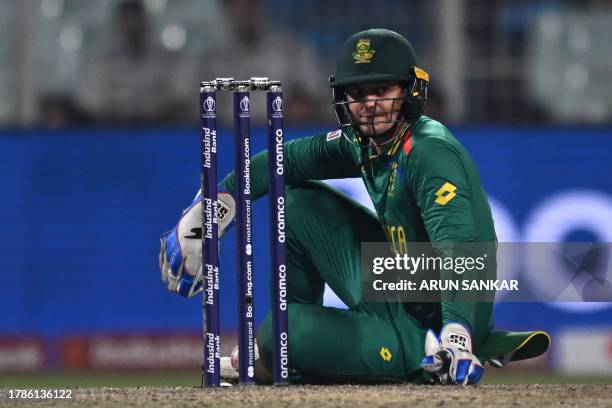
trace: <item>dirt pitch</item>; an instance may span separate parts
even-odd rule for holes
[[[485,385],[476,387],[422,386],[409,385],[375,386],[294,386],[281,388],[265,387],[206,389],[179,387],[92,388],[75,389],[75,401],[14,401],[13,406],[122,407],[144,406],[149,407],[244,407],[250,408],[289,407],[311,408],[352,407],[366,406],[370,408],[383,407],[514,407],[536,406],[541,407],[555,406],[564,407],[578,406],[594,408],[599,407],[612,407],[612,385]],[[7,406],[8,400],[1,398],[0,406]]]

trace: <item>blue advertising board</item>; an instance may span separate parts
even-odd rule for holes
[[[158,267],[159,235],[173,225],[195,194],[199,182],[198,129],[91,129],[59,131],[0,131],[2,190],[0,205],[0,252],[3,270],[0,293],[1,334],[36,334],[54,336],[66,333],[143,330],[198,330],[201,325],[201,299],[187,299],[168,293],[160,279]],[[499,241],[551,241],[574,240],[612,242],[612,128],[473,127],[452,129],[476,160],[493,207]],[[500,303],[496,310],[496,325],[501,328],[525,329],[540,328],[552,330],[569,325],[612,326],[611,306],[607,304],[568,305],[531,303]],[[261,321],[268,308],[269,249],[266,200],[259,200],[254,207],[255,300],[256,321]],[[221,263],[222,326],[229,330],[236,326],[235,237],[232,231],[222,240]],[[233,167],[233,137],[226,131],[219,138],[219,174],[224,174]],[[252,151],[260,151],[265,145],[264,130],[254,130]],[[317,129],[287,129],[291,138],[316,133]],[[342,183],[338,186],[355,194],[354,184]]]

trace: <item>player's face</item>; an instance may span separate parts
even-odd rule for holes
[[[400,113],[400,109],[406,91],[398,83],[378,83],[362,84],[346,87],[347,99],[350,112],[353,117],[353,121],[358,124],[360,132],[369,137],[380,135],[392,128]]]

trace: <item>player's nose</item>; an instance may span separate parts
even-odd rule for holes
[[[365,107],[370,108],[374,108],[376,105],[377,96],[373,94],[369,94],[371,95],[367,95],[362,99],[362,103]]]

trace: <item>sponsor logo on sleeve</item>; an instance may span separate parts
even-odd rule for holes
[[[453,199],[457,195],[456,193],[457,187],[447,181],[444,185],[437,190],[435,194],[437,198],[436,198],[435,202],[443,206]]]
[[[337,130],[335,131],[331,131],[327,133],[326,140],[327,142],[332,141],[339,138],[342,134],[342,130]]]

